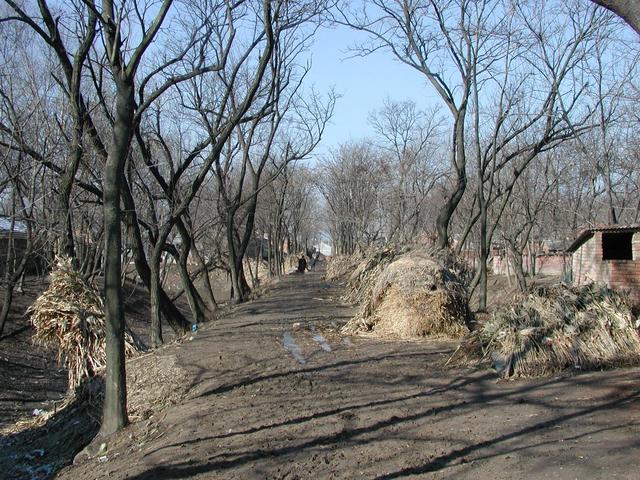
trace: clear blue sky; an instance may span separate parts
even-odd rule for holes
[[[344,27],[330,29],[322,29],[317,32],[310,54],[312,65],[307,81],[315,86],[318,92],[327,92],[333,85],[337,93],[341,95],[337,102],[333,118],[315,155],[321,156],[341,143],[350,140],[374,135],[366,120],[369,112],[382,106],[384,99],[388,97],[393,100],[412,100],[420,107],[425,109],[439,103],[433,91],[426,83],[426,79],[409,67],[396,61],[388,51],[379,51],[369,56],[349,58],[351,54],[347,51],[363,34]]]

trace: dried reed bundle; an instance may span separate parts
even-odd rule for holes
[[[97,290],[85,281],[81,274],[74,269],[70,258],[56,257],[56,265],[51,274],[51,281],[49,287],[34,303],[27,311],[36,330],[33,341],[39,345],[57,349],[57,361],[68,369],[69,389],[74,390],[84,379],[92,377],[105,366],[105,340],[104,307],[103,302]],[[125,350],[127,357],[132,355],[139,350],[131,335],[127,333],[125,337]]]
[[[332,257],[328,263],[325,275],[325,280],[342,280],[353,272],[363,258],[360,254],[356,254],[352,255],[337,255]]]
[[[491,359],[495,367],[504,377],[538,376],[553,374],[568,368],[593,369],[640,363],[640,338],[631,308],[624,298],[607,288],[593,285],[574,287],[563,285],[535,289],[514,299],[513,303],[494,312],[491,317],[464,340],[452,358],[453,362],[471,362]]]
[[[400,255],[407,252],[409,248],[405,246],[401,247],[392,245],[379,248],[374,247],[365,252],[363,258],[349,276],[346,289],[345,300],[350,302],[361,303],[367,301],[370,296],[379,276],[391,262]]]

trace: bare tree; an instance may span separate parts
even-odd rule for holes
[[[72,7],[74,11],[72,31],[78,32],[77,38],[65,40],[66,36],[60,30],[60,22],[55,18],[46,0],[38,0],[37,4],[41,22],[36,21],[28,12],[22,9],[19,3],[12,0],[4,0],[16,15],[7,17],[4,20],[16,20],[29,26],[49,47],[55,55],[62,71],[62,75],[53,77],[59,82],[66,97],[72,122],[72,129],[67,141],[67,149],[66,160],[60,170],[59,188],[56,220],[54,227],[59,234],[58,251],[75,259],[75,255],[70,203],[70,198],[75,178],[82,160],[84,147],[83,138],[87,122],[87,106],[81,90],[83,71],[96,35],[97,16],[92,8],[82,8],[81,2],[75,2]]]
[[[398,102],[386,99],[381,108],[372,112],[369,116],[369,120],[380,140],[378,142],[386,160],[384,168],[388,170],[383,203],[383,208],[389,224],[385,236],[387,241],[409,242],[414,240],[419,233],[428,228],[426,214],[433,187],[445,177],[446,167],[440,163],[439,143],[443,140],[441,134],[441,121],[437,116],[437,111],[426,112],[418,109],[415,103],[411,101]]]
[[[3,177],[9,180],[10,195],[8,216],[3,217],[9,220],[8,233],[6,240],[6,252],[4,252],[4,265],[0,265],[2,273],[2,285],[4,289],[4,293],[0,310],[0,339],[4,330],[12,303],[14,291],[24,274],[28,263],[33,261],[33,256],[36,238],[36,233],[33,225],[37,191],[36,186],[42,171],[42,166],[28,173],[21,171],[25,162],[21,155],[17,155],[13,163],[5,157],[2,165],[5,171]],[[18,249],[16,238],[17,233],[24,237],[24,245]]]
[[[380,49],[386,49],[397,59],[425,76],[450,113],[450,147],[449,154],[452,171],[452,185],[436,218],[437,246],[443,248],[449,245],[449,224],[454,213],[465,192],[467,184],[466,133],[466,118],[472,91],[473,77],[485,52],[484,37],[473,32],[492,31],[491,21],[493,12],[492,2],[463,0],[447,1],[398,0],[390,2],[373,0],[367,3],[360,10],[342,8],[336,21],[368,34],[370,41],[356,47],[355,52],[364,56]]]
[[[586,83],[581,83],[593,59],[591,53],[608,24],[608,16],[592,8],[580,10],[555,6],[545,7],[537,5],[532,8],[519,6],[493,40],[499,43],[494,50],[500,59],[483,75],[474,75],[473,89],[474,135],[477,181],[477,190],[474,202],[478,212],[468,222],[458,249],[462,248],[465,238],[477,220],[479,224],[478,255],[480,263],[478,273],[480,309],[486,309],[487,263],[492,236],[511,200],[515,184],[537,156],[589,131],[595,127],[595,106],[590,102]],[[483,109],[479,87],[485,88],[484,97],[491,91],[496,101],[492,109]]]
[[[378,150],[367,139],[359,142],[344,144],[319,166],[318,186],[326,204],[329,218],[329,227],[333,241],[334,254],[352,254],[356,249],[371,245],[382,238],[382,233],[385,226],[382,215],[382,194],[387,172],[384,167],[384,162]]]

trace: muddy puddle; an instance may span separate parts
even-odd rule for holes
[[[293,336],[289,332],[285,332],[283,335],[282,342],[284,347],[299,363],[304,364],[307,362],[300,348],[297,344]]]
[[[331,352],[332,350],[331,346],[330,345],[324,336],[319,332],[314,330],[312,331],[313,335],[312,338],[320,347],[320,348],[326,352]]]

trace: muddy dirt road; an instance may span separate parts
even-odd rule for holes
[[[354,311],[339,302],[339,287],[323,283],[318,272],[301,276],[287,276],[267,297],[238,307],[230,316],[201,328],[194,340],[162,349],[160,355],[175,355],[193,382],[184,402],[127,428],[109,447],[104,455],[65,469],[58,477],[66,480],[103,478],[154,479],[205,478],[236,479],[388,479],[399,478],[504,479],[527,478],[579,479],[640,478],[640,368],[513,382],[497,382],[492,371],[443,368],[455,344],[448,342],[387,342],[361,337],[342,338],[335,333],[335,326],[344,323]]]

